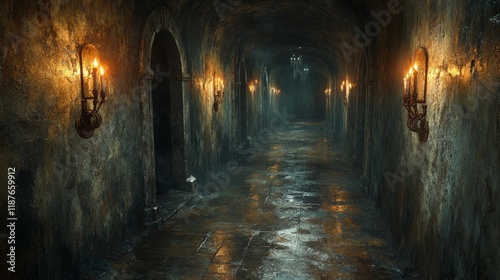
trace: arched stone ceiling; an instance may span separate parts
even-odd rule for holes
[[[217,42],[221,47],[221,56],[228,55],[236,50],[262,59],[273,65],[287,63],[290,56],[294,53],[303,55],[311,58],[312,68],[317,67],[321,73],[325,73],[324,64],[330,73],[334,73],[345,60],[345,55],[341,47],[343,41],[354,46],[354,27],[362,28],[371,19],[370,10],[376,11],[387,8],[387,4],[381,0],[370,1],[366,0],[316,0],[311,1],[289,0],[278,1],[260,0],[235,0],[209,1],[187,0],[169,3],[183,14],[190,14],[189,18],[182,19],[187,36],[201,36],[203,45]]]

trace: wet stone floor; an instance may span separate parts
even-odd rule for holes
[[[385,223],[367,196],[361,192],[359,185],[360,172],[351,168],[343,161],[335,142],[329,139],[322,123],[311,121],[295,121],[279,132],[273,135],[252,154],[244,152],[245,156],[225,169],[231,176],[219,178],[220,186],[212,185],[204,188],[205,195],[199,196],[190,207],[179,212],[161,229],[144,236],[133,249],[133,259],[125,263],[114,263],[114,279],[347,279],[413,279],[411,264],[399,255]]]

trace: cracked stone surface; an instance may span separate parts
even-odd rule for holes
[[[134,258],[126,263],[115,262],[112,279],[323,279],[418,279],[411,263],[399,253],[383,219],[359,186],[360,172],[349,167],[339,153],[340,149],[328,137],[320,122],[306,121],[295,121],[283,130],[272,135],[251,160],[249,156],[240,158],[238,166],[242,168],[238,175],[229,177],[230,182],[214,189],[206,195],[198,197],[193,206],[180,212],[161,229],[143,237],[133,250]]]

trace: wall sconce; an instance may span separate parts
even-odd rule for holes
[[[258,84],[258,80],[255,80],[249,83],[249,89],[252,94],[255,93],[256,88]]]
[[[280,94],[281,91],[278,89],[274,87],[271,87],[271,93],[274,94]]]
[[[355,86],[347,79],[342,82],[341,87],[340,95],[341,99],[345,106],[346,104],[347,106],[347,98],[349,94],[350,90]]]
[[[81,46],[79,52],[80,74],[81,96],[81,112],[79,118],[75,121],[75,125],[78,135],[83,138],[89,138],[94,134],[95,129],[99,128],[102,123],[102,118],[99,113],[99,109],[106,100],[107,91],[105,86],[104,71],[103,67],[99,65],[97,58],[98,54],[96,48],[91,44],[86,43]],[[88,108],[88,101],[93,100],[93,108]],[[88,96],[87,92],[91,92],[92,96]],[[101,98],[99,99],[99,93]]]
[[[219,109],[221,104],[224,97],[224,83],[222,79],[220,78],[215,78],[214,81],[214,103],[213,108],[216,113]]]
[[[427,84],[428,62],[428,57],[426,49],[421,47],[416,52],[413,64],[403,80],[404,84],[403,105],[408,110],[407,126],[410,130],[417,133],[420,141],[422,142],[426,142],[429,134],[429,127],[428,122],[426,119],[427,107],[426,102]],[[419,109],[419,103],[421,106],[421,112]]]
[[[329,88],[324,91],[325,95],[330,95],[332,90],[330,89],[332,88]]]

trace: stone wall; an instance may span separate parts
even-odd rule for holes
[[[144,208],[155,202],[154,169],[152,145],[151,110],[148,86],[154,86],[155,78],[146,67],[148,47],[143,40],[150,40],[154,31],[146,32],[155,21],[148,20],[161,4],[151,0],[138,6],[134,1],[62,1],[26,1],[3,1],[0,5],[4,15],[0,20],[0,74],[1,102],[0,119],[2,160],[0,166],[3,175],[9,167],[15,167],[17,182],[17,258],[18,277],[25,279],[67,279],[84,275],[81,268],[91,266],[94,259],[98,259],[129,235],[136,234],[144,228]],[[213,36],[216,25],[207,25],[202,19],[194,20],[182,14],[189,12],[171,3],[156,19],[163,24],[160,28],[172,32],[179,50],[183,73],[167,79],[182,79],[181,103],[184,123],[176,124],[184,129],[185,147],[185,173],[203,179],[228,159],[240,140],[236,132],[240,124],[234,123],[238,50],[228,54],[220,50],[220,41]],[[98,49],[100,62],[105,66],[110,88],[108,99],[100,111],[104,122],[90,139],[79,138],[74,123],[80,113],[80,81],[78,73],[78,45],[86,42],[91,43]],[[255,132],[261,124],[261,94],[258,90],[254,95],[248,95],[249,133]],[[217,113],[213,108],[214,79],[222,79],[224,87],[224,97]],[[258,65],[249,70],[249,77],[260,77]],[[6,209],[6,192],[1,192],[0,208]],[[201,36],[187,36],[193,30]],[[4,252],[6,243],[0,243]]]
[[[399,16],[393,16],[390,22],[373,41],[367,52],[373,52],[373,69],[369,75],[373,75],[373,105],[372,126],[366,128],[372,130],[371,152],[368,156],[370,169],[369,192],[384,211],[396,236],[413,257],[418,267],[432,279],[452,279],[495,278],[500,272],[498,243],[500,239],[498,202],[500,194],[500,85],[499,20],[500,6],[498,1],[453,1],[409,1],[403,4],[404,10]],[[427,142],[423,143],[406,126],[407,111],[402,105],[403,78],[408,70],[414,52],[420,47],[425,47],[429,55],[428,90],[427,99],[430,133]],[[349,132],[355,125],[355,121],[347,121],[346,142],[353,141],[353,134]]]
[[[132,96],[138,80],[138,27],[127,23],[137,20],[132,13],[133,4],[122,2],[80,2],[60,0],[49,3],[38,1],[3,1],[1,10],[5,12],[1,20],[1,104],[1,127],[2,175],[9,165],[16,168],[17,188],[17,269],[19,278],[65,279],[80,273],[78,267],[114,246],[128,234],[136,232],[143,222],[143,171],[134,164],[141,155],[139,113],[140,105]],[[107,103],[102,106],[101,113],[104,122],[91,139],[81,139],[75,131],[75,122],[80,112],[80,91],[77,46],[86,42],[93,43],[98,49],[101,62],[105,65],[111,88]],[[5,209],[4,198],[0,208]]]

